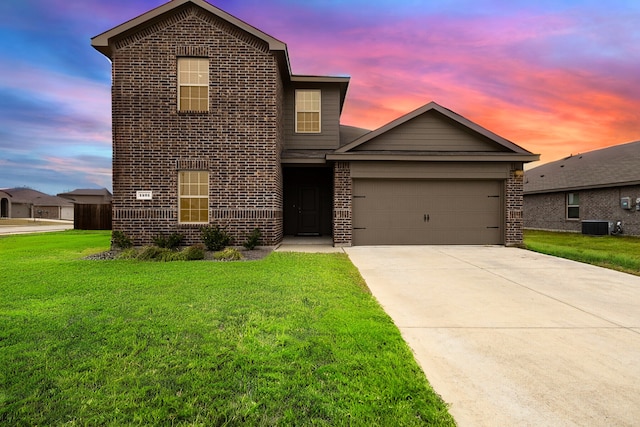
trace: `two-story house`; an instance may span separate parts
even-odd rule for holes
[[[332,235],[335,245],[396,244],[520,244],[522,239],[522,165],[539,157],[433,102],[372,132],[339,124],[350,78],[293,75],[286,44],[202,0],[174,0],[92,38],[92,45],[112,61],[113,145],[113,229],[122,231],[139,244],[148,244],[157,233],[182,232],[189,244],[200,241],[200,227],[209,224],[220,224],[240,242],[256,227],[262,230],[264,244],[277,244],[286,235]]]

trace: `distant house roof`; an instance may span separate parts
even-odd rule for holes
[[[105,188],[100,189],[76,189],[70,192],[58,193],[58,196],[62,197],[67,196],[103,196],[111,198],[113,194]]]
[[[69,200],[59,197],[50,195],[25,187],[17,187],[19,188],[4,189],[3,191],[12,197],[11,203],[25,203],[32,204],[36,206],[73,206],[73,203]]]
[[[637,141],[575,155],[536,167],[525,172],[524,193],[530,194],[577,190],[591,188],[601,188],[640,184],[640,141]]]

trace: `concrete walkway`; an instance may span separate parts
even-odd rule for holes
[[[334,247],[332,237],[321,236],[303,237],[285,236],[284,240],[273,250],[279,252],[295,252],[318,253],[344,253],[343,248],[339,247]]]
[[[460,426],[640,426],[640,277],[630,275],[514,248],[453,246],[398,246],[394,247],[355,247],[344,249],[362,274],[373,294],[392,318],[409,344],[433,387],[450,406],[450,411]]]

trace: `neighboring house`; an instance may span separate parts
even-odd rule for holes
[[[624,234],[640,235],[640,141],[629,143],[575,155],[528,170],[525,174],[524,192],[525,228],[582,232],[582,221],[605,221],[613,223],[622,221]]]
[[[137,244],[147,244],[159,233],[180,232],[188,245],[200,241],[200,228],[207,224],[220,224],[240,243],[255,227],[261,228],[264,244],[275,245],[286,235],[331,235],[335,245],[398,244],[520,244],[522,240],[522,195],[523,163],[538,160],[538,156],[432,102],[372,132],[339,124],[350,78],[292,74],[286,44],[202,0],[174,0],[93,38],[92,45],[112,61],[113,145],[113,229],[125,232]]]
[[[77,189],[70,192],[56,194],[58,196],[70,200],[77,204],[110,204],[112,199],[112,193],[105,188],[100,189]]]
[[[5,218],[30,218],[53,219],[74,220],[74,214],[73,204],[69,200],[54,196],[49,195],[26,187],[18,188],[4,189],[0,190],[0,217]]]

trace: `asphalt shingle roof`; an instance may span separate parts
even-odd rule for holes
[[[640,184],[640,141],[637,141],[575,155],[534,168],[525,172],[524,189],[524,194],[530,194],[591,188],[601,188],[615,186]]]
[[[72,206],[72,202],[63,198],[46,194],[26,187],[5,189],[3,191],[11,196],[12,203],[31,203],[38,206]]]

